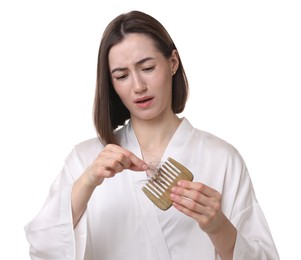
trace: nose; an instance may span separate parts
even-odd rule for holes
[[[139,93],[143,92],[147,90],[147,86],[144,81],[139,75],[135,74],[133,77],[133,89],[135,93]]]

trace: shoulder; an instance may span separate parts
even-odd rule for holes
[[[200,130],[196,130],[202,137],[203,142],[202,147],[202,151],[203,157],[202,163],[206,165],[206,161],[210,163],[211,167],[213,164],[215,169],[221,169],[221,172],[224,172],[225,176],[231,176],[232,182],[234,179],[241,180],[242,178],[249,181],[248,173],[246,163],[244,159],[241,154],[235,146],[223,139],[211,133]]]
[[[191,125],[186,118],[186,122],[185,122],[188,126],[191,138],[190,141],[191,142],[201,148],[206,150],[207,152],[218,153],[234,154],[238,153],[237,149],[230,143],[229,142],[214,134],[210,132],[203,130],[202,130]]]
[[[224,139],[212,133],[192,127],[191,138],[187,139],[186,150],[193,150],[195,158],[198,158],[198,160],[202,161],[202,164],[219,165],[227,168],[232,166],[237,167],[241,169],[245,167],[245,162],[242,156],[236,147]]]
[[[100,138],[95,137],[81,142],[77,144],[76,144],[74,148],[79,152],[84,152],[84,153],[96,151],[96,150],[99,151],[99,149],[103,149],[104,148],[104,144],[98,139]]]
[[[209,148],[215,151],[222,151],[230,153],[236,153],[238,152],[236,148],[230,143],[224,139],[212,133],[197,129],[196,131],[201,137],[203,143],[209,150]]]
[[[104,146],[97,137],[96,137],[81,142],[75,145],[70,153],[66,159],[66,163],[70,165],[76,162],[77,162],[85,166],[88,166],[96,158],[99,153],[104,147]]]

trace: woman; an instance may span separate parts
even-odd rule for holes
[[[176,115],[184,110],[188,93],[188,84],[183,66],[176,47],[165,28],[154,18],[142,12],[134,11],[116,17],[107,27],[101,41],[98,59],[97,82],[94,105],[94,122],[99,137],[78,144],[67,158],[62,171],[52,185],[49,196],[41,212],[26,227],[26,233],[30,246],[31,259],[129,259],[134,260],[175,259],[279,259],[267,222],[256,199],[246,166],[238,151],[231,145],[209,133],[194,128],[186,118],[180,118]],[[194,174],[194,181],[180,181],[173,187],[170,197],[174,205],[166,211],[159,210],[145,195],[141,189],[147,177],[148,163],[155,161],[164,161],[170,156],[188,168]]]

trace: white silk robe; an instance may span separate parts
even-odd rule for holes
[[[73,183],[91,163],[104,147],[96,138],[84,142],[77,145],[66,159],[63,169],[52,185],[47,199],[43,207],[37,216],[25,226],[26,235],[30,245],[30,253],[31,259],[61,259],[112,260],[204,260],[220,259],[206,233],[201,230],[195,220],[186,216],[172,207],[166,211],[161,211],[147,198],[141,189],[146,179],[146,173],[126,170],[112,178],[107,179],[94,191],[86,210],[75,230],[73,228],[71,206],[71,191]],[[234,260],[270,259],[275,260],[279,259],[270,231],[260,207],[256,199],[250,178],[245,163],[236,149],[226,142],[206,132],[196,129],[184,118],[171,140],[161,160],[164,161],[169,157],[176,159],[185,166],[193,173],[195,182],[201,182],[219,191],[222,195],[222,209],[224,213],[236,227],[238,231],[234,252]],[[122,146],[142,158],[138,142],[130,122],[116,133]]]

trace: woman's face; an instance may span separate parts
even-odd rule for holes
[[[165,58],[162,53],[157,50],[152,39],[143,34],[134,33],[126,36],[123,41],[112,47],[109,53],[108,59],[112,82],[115,90],[124,104],[130,112],[132,118],[137,118],[147,120],[156,118],[169,113],[173,113],[171,108],[172,96],[172,77],[178,67],[178,57],[175,49],[170,58]]]

